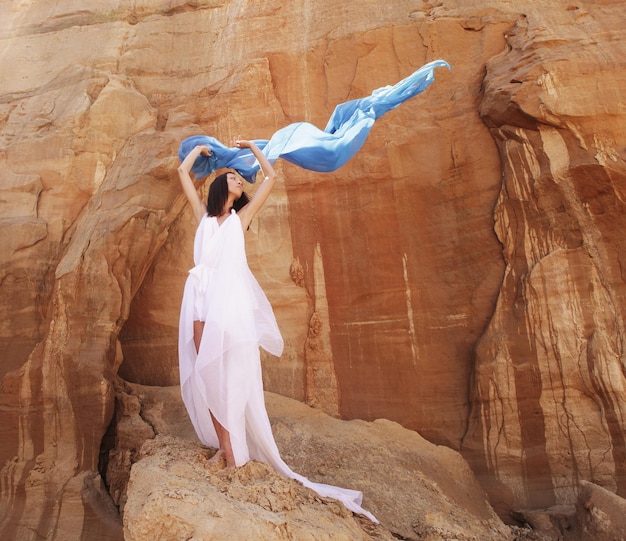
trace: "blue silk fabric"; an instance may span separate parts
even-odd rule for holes
[[[376,119],[423,91],[434,81],[434,70],[438,67],[451,67],[444,60],[436,60],[423,66],[411,75],[392,86],[386,86],[375,90],[370,96],[346,102],[337,106],[323,131],[308,122],[293,123],[275,132],[270,140],[253,140],[271,164],[281,158],[305,169],[320,172],[331,172],[341,167],[355,155],[364,143]],[[197,178],[202,178],[221,168],[233,168],[250,183],[254,182],[259,166],[251,150],[227,147],[215,138],[204,135],[195,135],[182,140],[178,153],[181,162],[196,145],[207,145],[211,150],[211,156],[198,156],[191,170]]]

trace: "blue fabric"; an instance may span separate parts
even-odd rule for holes
[[[434,80],[434,70],[438,67],[451,67],[444,60],[436,60],[425,65],[395,85],[379,88],[367,97],[346,102],[337,106],[323,131],[308,122],[300,122],[288,125],[274,133],[270,140],[253,140],[272,164],[280,158],[306,169],[319,172],[329,172],[340,168],[356,154],[365,141],[376,119],[395,108],[408,99],[424,91]],[[236,170],[249,182],[254,182],[259,166],[250,149],[229,148],[213,137],[202,135],[195,135],[182,140],[178,153],[181,162],[196,145],[207,145],[211,150],[211,156],[198,156],[191,170],[197,178],[203,178],[219,168],[231,168]]]

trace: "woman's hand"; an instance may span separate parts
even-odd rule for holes
[[[179,167],[179,172],[182,170],[189,173],[195,161],[199,155],[207,156],[211,156],[211,151],[209,147],[205,145],[197,145],[192,149],[182,162]]]
[[[241,136],[238,137],[232,140],[231,145],[236,147],[239,148],[251,148],[254,146],[256,146],[253,141],[245,140],[241,138]]]

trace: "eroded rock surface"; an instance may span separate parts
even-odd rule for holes
[[[481,113],[496,141],[503,165],[503,184],[495,209],[495,230],[502,244],[506,269],[493,317],[477,344],[470,427],[463,444],[468,458],[476,449],[479,456],[473,464],[483,476],[495,506],[549,507],[576,501],[580,480],[591,480],[622,496],[626,495],[624,340],[625,257],[626,191],[625,140],[622,128],[626,112],[623,99],[614,100],[616,88],[626,88],[626,40],[592,4],[569,7],[570,27],[539,24],[533,8],[507,33],[507,48],[488,62]]]
[[[143,446],[140,461],[133,466],[128,487],[128,499],[124,511],[125,540],[140,541],[151,539],[262,539],[266,540],[313,539],[325,540],[336,539],[346,541],[376,539],[391,541],[395,538],[381,526],[363,524],[376,535],[369,536],[354,516],[341,505],[330,500],[323,500],[297,482],[282,477],[266,464],[253,461],[237,469],[230,470],[207,462],[214,452],[182,440],[160,436]]]
[[[364,495],[364,506],[380,520],[381,525],[373,525],[367,518],[354,516],[336,501],[321,498],[295,481],[280,476],[265,464],[253,461],[235,471],[207,463],[215,450],[200,446],[187,419],[174,418],[170,413],[184,411],[178,388],[158,389],[127,384],[125,392],[120,393],[120,408],[126,412],[111,456],[134,454],[130,463],[109,463],[108,482],[124,477],[130,481],[122,490],[125,535],[127,539],[164,539],[192,537],[203,539],[361,539],[460,540],[475,539],[501,541],[514,538],[514,533],[498,518],[464,459],[456,451],[429,443],[417,434],[389,421],[341,421],[294,400],[266,392],[266,401],[277,443],[284,459],[293,469],[314,481],[361,490]],[[136,428],[145,424],[155,427],[152,435]],[[140,401],[143,405],[140,411],[131,405]]]

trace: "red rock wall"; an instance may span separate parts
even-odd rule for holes
[[[230,3],[167,1],[144,3],[66,2],[0,5],[3,77],[0,83],[0,160],[2,166],[0,278],[1,344],[0,447],[4,518],[14,528],[59,530],[79,515],[87,532],[95,514],[79,496],[84,482],[97,491],[98,446],[111,417],[115,372],[132,381],[161,386],[177,381],[176,330],[182,284],[191,262],[192,225],[175,177],[177,143],[188,134],[207,132],[225,141],[237,134],[262,139],[288,123],[306,119],[322,128],[335,105],[401,79],[429,60],[445,58],[454,71],[438,70],[432,88],[379,120],[358,157],[334,174],[313,174],[282,163],[280,186],[248,236],[250,264],[273,304],[287,344],[283,359],[265,358],[266,387],[347,418],[390,418],[436,442],[462,449],[502,510],[570,501],[578,479],[588,479],[621,493],[624,456],[622,220],[624,169],[625,14],[620,2],[497,2],[353,2]]]
[[[494,214],[506,266],[498,300],[490,324],[477,344],[470,429],[464,443],[468,456],[471,449],[478,453],[494,501],[515,501],[525,506],[545,507],[574,499],[579,481],[592,479],[620,495],[626,495],[624,431],[624,300],[626,292],[623,276],[626,170],[624,163],[624,104],[626,43],[605,8],[599,11],[571,6],[561,26],[538,25],[535,16],[521,17],[507,36],[507,48],[488,63],[481,113],[497,144],[502,163],[503,183]],[[572,23],[569,29],[562,28],[568,19]]]

